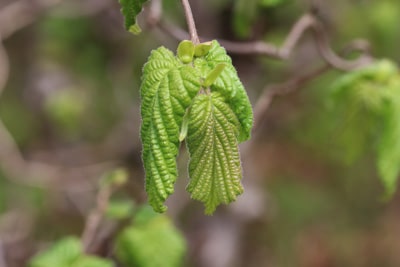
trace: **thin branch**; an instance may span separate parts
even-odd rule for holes
[[[312,27],[314,34],[314,38],[315,38],[319,53],[324,60],[333,67],[340,70],[346,71],[350,71],[369,64],[373,61],[373,58],[367,54],[363,53],[357,58],[353,60],[348,60],[341,57],[335,53],[329,44],[328,38],[325,31],[320,23],[315,22]]]
[[[265,114],[269,107],[272,101],[275,97],[285,95],[294,92],[304,86],[315,78],[332,68],[327,64],[326,64],[308,73],[293,78],[281,84],[277,84],[269,85],[265,87],[254,108],[254,123],[253,132],[257,131],[261,124]]]
[[[182,6],[183,6],[189,32],[191,40],[194,44],[198,44],[200,42],[199,39],[197,32],[193,15],[189,2],[189,0],[181,0]]]
[[[99,191],[96,198],[96,206],[94,210],[90,213],[86,221],[83,233],[82,234],[82,245],[85,252],[89,251],[91,245],[95,239],[96,234],[109,204],[109,201],[115,187],[109,186],[102,186]]]
[[[285,95],[294,92],[304,86],[315,78],[329,70],[333,67],[332,64],[326,64],[310,72],[300,76],[292,78],[292,79],[281,84],[269,85],[265,87],[254,108],[254,123],[253,132],[257,131],[261,124],[265,113],[268,109],[272,101],[275,97]],[[369,43],[362,40],[355,40],[346,45],[341,54],[345,55],[353,52],[364,53],[368,54],[370,48]]]
[[[290,57],[298,43],[308,29],[311,29],[317,45],[319,54],[328,64],[337,69],[347,71],[352,70],[371,63],[372,59],[368,50],[361,51],[362,53],[356,60],[348,60],[343,58],[336,54],[330,46],[327,36],[322,24],[311,14],[306,13],[302,16],[293,26],[281,47],[262,41],[240,42],[218,39],[221,45],[224,46],[227,51],[238,54],[244,54],[263,55],[278,59],[286,60]],[[158,27],[162,30],[176,39],[181,40],[186,38],[189,36],[187,32],[165,20],[159,20]],[[366,46],[367,41],[362,40],[363,46]]]

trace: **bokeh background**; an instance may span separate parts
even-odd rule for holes
[[[139,20],[144,31],[137,37],[125,31],[117,0],[0,0],[0,81],[6,81],[0,90],[0,118],[2,122],[0,140],[0,266],[24,267],[34,254],[60,238],[69,235],[81,235],[87,215],[95,204],[98,181],[104,173],[122,166],[129,170],[129,182],[115,193],[115,199],[133,200],[137,206],[146,202],[139,133],[140,121],[139,87],[142,67],[151,50],[163,45],[175,51],[178,41],[146,20],[146,8]],[[324,110],[329,87],[344,72],[332,69],[317,76],[294,93],[274,98],[252,140],[242,145],[245,193],[233,204],[219,207],[213,216],[204,216],[202,204],[191,200],[185,190],[187,182],[187,153],[183,146],[178,160],[180,173],[175,192],[168,201],[168,216],[187,240],[187,252],[182,266],[215,267],[263,266],[268,267],[400,267],[400,193],[388,201],[382,201],[383,189],[375,167],[375,154],[365,146],[361,150],[357,135],[341,134],[342,128],[329,132],[331,120]],[[361,38],[370,41],[373,57],[400,61],[400,2],[396,0],[344,0],[330,1],[272,0],[191,0],[199,33],[203,39],[261,40],[280,46],[295,21],[312,7],[318,7],[318,16],[325,26],[332,48],[338,51],[352,39]],[[324,64],[317,52],[313,38],[306,32],[289,60],[277,60],[267,56],[230,54],[254,105],[266,86],[282,83],[309,72]],[[104,257],[112,255],[112,240],[119,223],[103,222],[95,253]],[[162,18],[184,29],[185,21],[179,1],[163,0]],[[353,127],[364,127],[362,123]]]

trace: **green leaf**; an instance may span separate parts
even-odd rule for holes
[[[144,3],[145,3],[149,0],[119,0],[119,2],[121,6],[121,11],[125,18],[125,29],[135,34],[139,34],[141,32],[141,28],[139,26],[137,22],[137,15],[142,11]]]
[[[186,251],[186,244],[184,239],[180,232],[176,229],[168,217],[164,215],[157,214],[149,208],[143,207],[138,213],[134,223],[123,230],[118,236],[115,245],[115,253],[118,259],[127,266],[148,267],[176,267],[180,266]]]
[[[166,199],[174,190],[174,186],[177,176],[176,157],[178,153],[180,127],[182,123],[183,117],[193,98],[200,89],[200,79],[197,71],[190,66],[182,64],[170,51],[163,47],[153,51],[143,70],[141,93],[142,102],[141,111],[142,118],[141,137],[143,145],[143,154],[142,154],[146,176],[146,190],[148,194],[149,202],[153,207],[155,211],[164,212],[166,208],[163,203]]]
[[[212,42],[206,42],[196,45],[195,48],[194,55],[197,57],[201,57],[207,55],[212,46]]]
[[[187,40],[184,40],[179,43],[177,50],[177,55],[178,57],[182,62],[187,64],[188,63],[192,62],[195,51],[195,47],[193,43],[191,41]]]
[[[240,127],[238,140],[241,142],[248,140],[250,137],[253,124],[253,114],[251,104],[244,88],[238,76],[235,68],[232,64],[232,60],[227,54],[225,49],[220,46],[218,42],[214,40],[212,43],[212,47],[205,57],[197,58],[194,62],[196,68],[198,68],[204,80],[218,65],[222,64],[226,65],[217,78],[210,86],[210,90],[219,92],[224,96],[227,102],[237,117],[240,123]]]
[[[204,87],[208,87],[214,83],[215,81],[219,76],[224,69],[225,69],[226,65],[227,64],[221,63],[219,63],[207,76],[204,81],[203,84]]]
[[[82,252],[81,242],[78,238],[74,237],[68,237],[60,240],[47,250],[35,256],[31,261],[29,265],[31,267],[70,267],[80,256]]]
[[[190,155],[189,173],[190,177],[190,182],[187,189],[191,194],[192,198],[202,201],[206,207],[205,214],[212,214],[218,205],[222,203],[226,204],[235,200],[237,196],[243,192],[243,189],[240,181],[242,176],[237,140],[238,134],[239,122],[235,114],[219,93],[214,92],[209,95],[203,94],[198,95],[194,100],[190,111],[187,144]]]

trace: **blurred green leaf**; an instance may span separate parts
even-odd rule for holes
[[[139,26],[137,22],[137,15],[142,11],[143,5],[143,4],[147,2],[149,0],[119,0],[119,1],[121,5],[121,11],[125,18],[125,29],[135,34],[139,34],[141,32],[141,28]]]
[[[81,242],[78,238],[74,237],[67,237],[58,241],[51,247],[47,250],[36,255],[29,263],[29,267],[113,267],[114,265],[110,260],[99,258],[94,256],[90,256],[83,254]]]
[[[45,103],[45,109],[51,119],[59,129],[60,132],[67,136],[74,136],[80,131],[81,119],[83,116],[85,109],[86,103],[85,99],[80,91],[69,88],[65,88],[67,89],[58,90],[50,94]]]
[[[349,120],[341,126],[346,134],[347,143],[358,152],[355,156],[359,156],[364,149],[368,146],[377,146],[377,165],[380,176],[385,187],[387,196],[391,196],[394,192],[396,187],[396,182],[399,175],[400,167],[400,80],[397,67],[395,64],[387,60],[381,60],[369,66],[344,75],[335,82],[332,87],[332,107],[334,112],[343,120]],[[346,152],[342,154],[346,157]]]
[[[133,223],[122,231],[118,236],[116,241],[115,252],[118,259],[127,266],[146,267],[177,267],[181,265],[186,249],[186,244],[183,237],[173,225],[169,218],[164,215],[155,213],[150,207],[146,206],[139,210]]]
[[[106,216],[112,219],[115,219],[120,220],[129,218],[133,214],[134,206],[133,202],[130,200],[111,200],[108,205],[106,213]]]
[[[121,186],[125,184],[127,182],[129,174],[128,173],[126,169],[122,168],[117,168],[105,174],[101,181],[100,180],[101,186]]]
[[[70,267],[80,256],[82,252],[81,242],[78,238],[74,237],[67,237],[58,241],[51,247],[47,250],[35,256],[31,261],[29,265],[31,267]]]

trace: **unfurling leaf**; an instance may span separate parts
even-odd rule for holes
[[[142,102],[141,111],[142,120],[141,135],[143,146],[143,161],[146,174],[146,189],[149,198],[149,202],[157,212],[164,212],[166,208],[163,203],[166,199],[174,190],[174,186],[177,176],[176,157],[178,153],[180,127],[182,123],[183,117],[193,98],[200,89],[200,81],[196,71],[192,67],[182,64],[170,51],[163,47],[153,51],[143,70],[141,93]]]
[[[189,121],[187,143],[190,155],[189,172],[190,178],[190,182],[187,189],[191,194],[192,198],[202,201],[206,205],[206,214],[211,214],[219,204],[223,203],[227,204],[235,200],[237,196],[243,192],[243,189],[240,181],[242,176],[237,137],[238,135],[239,122],[236,116],[224,99],[218,92],[209,94],[200,94],[194,99],[189,116]]]
[[[153,51],[143,70],[141,93],[142,102],[141,111],[142,118],[141,137],[143,145],[143,159],[146,176],[146,186],[149,202],[156,212],[165,212],[164,200],[174,191],[174,186],[177,176],[176,159],[179,143],[185,139],[190,153],[190,161],[189,172],[191,180],[188,189],[193,198],[204,202],[206,206],[206,213],[211,214],[220,203],[231,203],[243,190],[240,181],[242,176],[239,156],[238,143],[249,139],[253,121],[252,109],[249,99],[226,51],[216,41],[205,43],[195,46],[189,41],[182,41],[177,50],[177,56],[167,49],[162,47]]]
[[[205,79],[219,64],[225,64],[226,66],[221,72],[210,87],[212,91],[216,91],[221,93],[225,97],[226,101],[236,115],[240,123],[239,137],[238,138],[239,143],[248,140],[250,137],[251,131],[253,124],[253,114],[250,102],[246,92],[238,76],[235,68],[232,64],[232,60],[227,54],[225,49],[219,45],[218,41],[213,41],[211,50],[202,58],[199,58],[194,61],[196,69],[197,67]]]
[[[195,50],[195,46],[194,45],[191,41],[187,40],[183,40],[178,46],[177,51],[177,55],[180,60],[184,63],[186,64],[192,62]]]
[[[209,41],[211,42],[207,42],[201,43],[195,46],[194,56],[195,55],[197,57],[201,57],[207,55],[212,46],[213,42]]]
[[[207,76],[204,81],[203,84],[204,87],[208,87],[214,83],[216,79],[220,76],[221,72],[225,69],[226,65],[227,64],[221,63],[220,63],[215,66],[215,67]]]
[[[119,0],[121,7],[121,11],[125,19],[125,26],[126,30],[127,30],[134,34],[138,34],[141,32],[141,28],[139,26],[137,22],[137,15],[142,11],[144,3],[145,3],[149,0]]]

